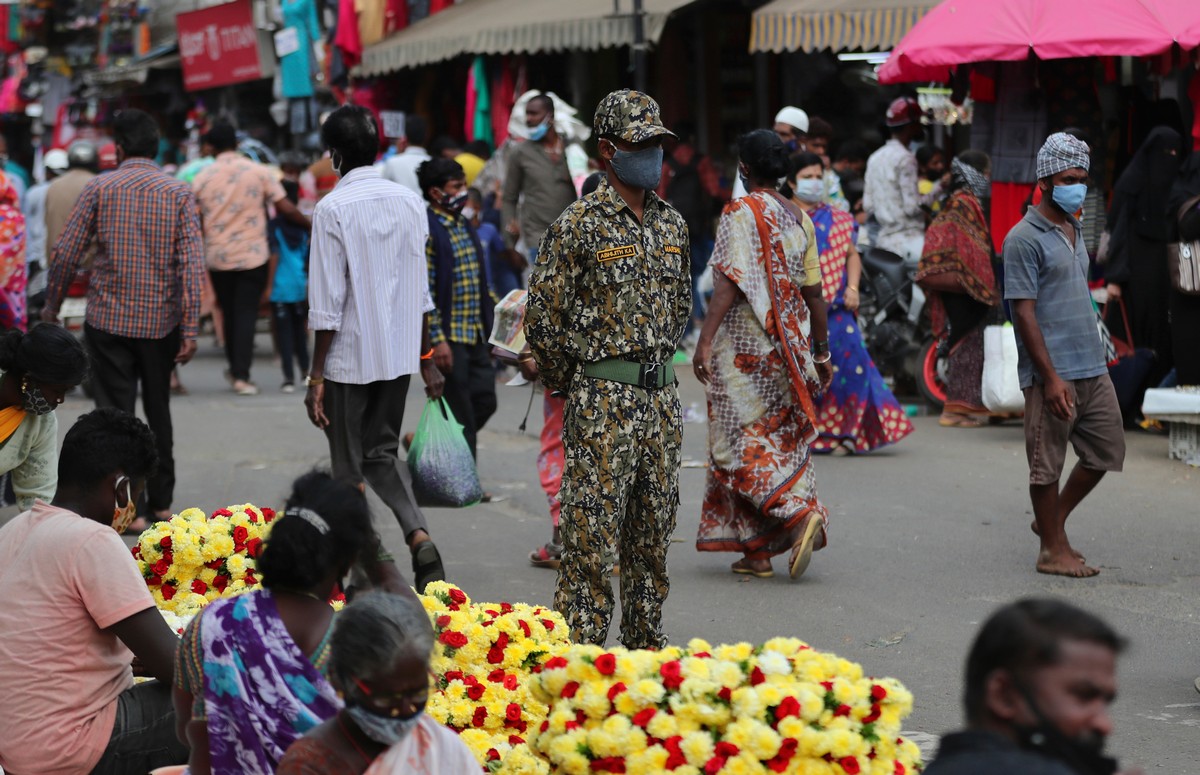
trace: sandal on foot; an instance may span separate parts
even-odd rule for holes
[[[422,593],[428,583],[435,581],[445,581],[445,571],[439,551],[432,541],[423,541],[412,554],[412,567],[414,575],[415,587],[418,593]]]
[[[759,579],[771,578],[775,575],[773,569],[761,570],[756,570],[750,567],[743,565],[744,560],[739,560],[731,565],[731,569],[733,573],[743,575],[749,575]]]
[[[821,526],[821,519],[815,514],[810,517],[802,538],[794,545],[789,563],[789,572],[791,579],[795,580],[804,574],[811,560],[815,545]]]
[[[562,545],[549,542],[544,545],[534,550],[529,557],[531,564],[536,567],[555,569],[560,568],[561,560]]]
[[[943,414],[939,419],[939,425],[943,427],[956,428],[982,428],[983,422],[977,418],[970,415],[964,414],[953,413],[951,414]]]

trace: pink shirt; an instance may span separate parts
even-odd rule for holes
[[[286,194],[281,184],[267,167],[252,161],[235,151],[227,151],[216,156],[215,161],[198,173],[193,183],[193,189],[200,209],[204,238],[206,262],[209,270],[249,270],[265,265],[269,258],[267,235],[267,207],[285,198]]]
[[[107,628],[155,604],[128,548],[113,529],[38,500],[31,511],[18,516],[0,530],[0,682],[0,768],[17,775],[74,775],[91,771],[100,758],[112,735],[118,695],[133,685],[130,650]]]

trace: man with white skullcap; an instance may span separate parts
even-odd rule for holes
[[[809,119],[807,113],[798,107],[786,106],[779,111],[775,117],[774,130],[783,142],[790,154],[805,150],[804,142],[809,128]]]
[[[1082,226],[1075,216],[1086,196],[1090,157],[1087,143],[1062,132],[1051,135],[1037,155],[1037,175],[1042,198],[1009,233],[1004,241],[1005,298],[1011,301],[1017,336],[1020,383],[1025,395],[1025,438],[1030,471],[1029,485],[1035,518],[1032,528],[1041,541],[1036,567],[1039,573],[1086,578],[1098,574],[1069,543],[1064,521],[1109,471],[1121,471],[1126,448],[1119,404],[1107,370],[1107,358],[1087,284],[1089,260],[1082,236]],[[1068,441],[1072,444],[1079,460],[1061,491],[1059,487]]]

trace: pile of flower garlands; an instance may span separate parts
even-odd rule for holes
[[[918,747],[900,736],[901,721],[912,711],[912,695],[895,679],[868,679],[858,664],[813,649],[797,639],[777,638],[757,647],[744,643],[714,646],[700,640],[658,651],[631,651],[570,644],[566,624],[557,612],[521,604],[473,603],[460,588],[441,582],[430,584],[421,598],[434,626],[436,641],[430,667],[437,681],[426,708],[432,718],[457,731],[487,772],[526,775],[593,773],[674,773],[678,775],[731,775],[735,773],[799,773],[806,775],[906,775],[921,770]],[[276,513],[247,504],[218,510],[209,516],[194,508],[150,527],[133,550],[163,616],[177,633],[211,600],[259,587],[254,564]]]

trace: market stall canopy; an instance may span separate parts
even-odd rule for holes
[[[750,51],[781,53],[787,51],[848,50],[881,51],[890,49],[931,9],[938,4],[937,0],[774,0],[753,13]]]
[[[364,50],[360,69],[363,75],[374,76],[401,69],[420,66],[466,54],[500,54],[587,50],[629,45],[634,42],[634,23],[631,0],[466,0],[415,24]],[[643,0],[645,41],[652,44],[658,42],[670,14],[693,0]]]
[[[881,83],[946,80],[952,68],[961,64],[990,61],[1021,61],[1033,56],[1043,60],[1099,56],[1153,56],[1169,51],[1176,44],[1187,50],[1200,46],[1200,3],[1195,0],[1088,0],[1078,3],[1061,0],[944,0],[911,29],[878,72]]]

